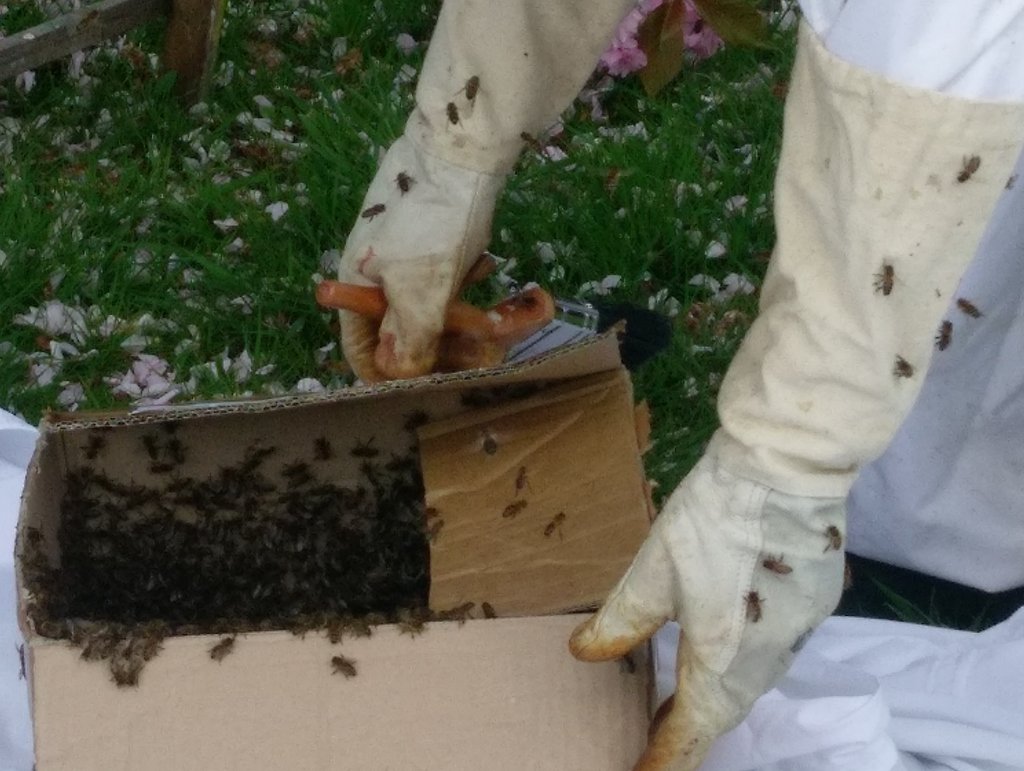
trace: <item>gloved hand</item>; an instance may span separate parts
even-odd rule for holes
[[[342,282],[381,285],[388,299],[388,313],[380,324],[348,312],[340,311],[344,354],[357,375],[367,382],[427,374],[435,367],[445,311],[468,271],[489,242],[494,207],[506,177],[524,147],[524,134],[531,137],[547,128],[578,93],[613,34],[616,25],[631,6],[631,0],[552,3],[545,0],[445,0],[417,86],[416,107],[401,138],[389,149],[370,187],[342,255],[339,277]]]
[[[760,312],[723,381],[718,403],[721,425],[704,456],[668,500],[631,567],[599,611],[573,633],[569,648],[579,659],[606,660],[622,656],[672,618],[681,623],[677,696],[660,711],[649,744],[635,769],[697,769],[715,738],[739,723],[752,705],[783,673],[809,632],[832,611],[841,592],[845,497],[859,468],[882,452],[919,393],[943,313],[1024,144],[1024,106],[978,103],[902,86],[842,62],[827,52],[809,27],[803,27],[790,87],[775,192],[777,245],[762,291]]]

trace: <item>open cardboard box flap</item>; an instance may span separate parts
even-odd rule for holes
[[[27,479],[19,526],[17,575],[39,771],[290,770],[363,769],[623,769],[635,759],[646,739],[650,674],[644,659],[634,673],[618,664],[580,664],[568,654],[565,641],[581,615],[543,615],[598,604],[624,570],[649,525],[629,378],[619,364],[616,337],[608,335],[518,365],[325,394],[90,414],[53,415],[44,421]],[[235,651],[221,662],[210,661],[209,649],[220,638],[200,635],[168,637],[134,689],[116,687],[104,662],[86,662],[69,642],[42,637],[25,610],[34,600],[25,578],[26,528],[42,532],[51,563],[57,565],[61,504],[71,473],[98,464],[107,475],[135,485],[156,481],[139,440],[157,424],[175,421],[190,451],[176,473],[199,476],[239,459],[253,442],[275,444],[278,466],[309,455],[314,438],[327,434],[337,451],[320,471],[341,483],[357,477],[359,462],[349,451],[368,442],[383,454],[407,442],[410,416],[422,412],[432,421],[420,429],[428,498],[446,521],[431,549],[432,607],[440,609],[469,600],[492,603],[501,619],[432,623],[415,639],[386,624],[369,639],[348,639],[334,647],[319,633],[258,632],[238,636]],[[357,677],[332,674],[331,657],[339,654],[356,661]],[[101,457],[88,458],[89,436],[107,428]],[[514,517],[501,516],[516,499],[528,502]],[[493,454],[483,447],[485,430],[498,442]]]

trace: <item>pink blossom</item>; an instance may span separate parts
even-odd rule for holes
[[[610,75],[621,77],[642,69],[647,65],[647,56],[640,47],[637,39],[639,28],[650,13],[662,5],[665,0],[641,0],[635,8],[629,12],[620,24],[609,47],[601,57],[600,62]],[[683,37],[685,48],[697,59],[704,59],[715,53],[723,44],[722,40],[700,15],[692,0],[684,0]]]
[[[139,353],[131,367],[123,376],[106,379],[112,387],[113,393],[127,396],[137,400],[140,404],[163,404],[174,398],[181,391],[174,383],[174,373],[169,370],[169,364],[158,356]]]
[[[719,50],[723,44],[723,40],[700,15],[692,0],[686,0],[684,7],[684,42],[687,49],[698,59],[704,59],[709,57]]]

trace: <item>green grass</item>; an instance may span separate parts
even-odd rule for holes
[[[436,0],[390,0],[377,12],[371,3],[232,2],[224,27],[218,77],[206,104],[188,112],[171,97],[172,78],[159,75],[148,58],[160,49],[160,24],[136,31],[120,49],[108,44],[85,63],[86,84],[68,78],[66,61],[40,68],[31,93],[0,84],[0,285],[0,405],[36,422],[68,386],[81,385],[80,409],[105,408],[125,401],[111,390],[141,350],[167,360],[185,399],[287,392],[311,377],[329,389],[347,384],[334,318],[312,302],[316,274],[326,272],[320,256],[341,248],[376,167],[377,153],[397,136],[413,103],[414,81],[400,77],[403,67],[419,70],[423,49],[405,57],[394,43],[399,32],[427,40],[440,3]],[[636,374],[637,394],[653,406],[655,446],[646,459],[660,498],[674,487],[700,455],[715,426],[716,388],[756,309],[756,294],[710,303],[712,291],[689,282],[699,274],[721,281],[732,272],[759,286],[772,240],[771,190],[781,131],[782,104],[776,87],[786,80],[793,53],[793,31],[772,30],[770,47],[759,51],[728,49],[688,69],[664,93],[649,99],[634,79],[616,81],[602,98],[608,121],[596,123],[582,101],[566,113],[564,134],[553,139],[569,156],[559,163],[526,152],[497,209],[492,252],[516,262],[509,274],[521,282],[534,280],[560,296],[577,297],[583,285],[616,274],[623,278],[611,297],[676,312],[672,349]],[[90,321],[81,330],[45,334],[14,319],[49,301],[80,309]],[[887,601],[899,618],[941,623],[937,600],[902,603],[898,592]],[[10,34],[40,21],[33,3],[22,3],[0,18],[0,28]],[[71,342],[51,383],[33,383],[32,370],[51,365],[50,340]],[[335,71],[339,40],[362,53],[362,66],[343,75]],[[246,351],[254,372],[240,383],[230,367]],[[275,223],[264,209],[283,201],[289,211]],[[713,241],[727,247],[719,260],[705,257]],[[231,218],[239,224],[226,232],[215,222]],[[747,204],[730,212],[739,195]]]
[[[132,34],[127,49],[97,51],[83,69],[93,82],[84,87],[67,77],[65,61],[40,69],[34,90],[22,95],[9,84],[0,87],[5,114],[19,122],[0,200],[0,248],[7,253],[0,318],[7,344],[0,353],[0,403],[36,421],[68,384],[82,384],[81,409],[118,404],[109,382],[129,368],[134,353],[121,345],[134,333],[147,336],[142,350],[167,360],[179,383],[196,376],[186,395],[198,398],[288,390],[305,377],[332,388],[346,383],[339,352],[315,353],[337,340],[332,317],[313,305],[312,291],[323,253],[341,247],[375,169],[378,151],[396,138],[412,105],[414,82],[399,79],[402,66],[419,69],[423,48],[406,58],[394,43],[399,32],[427,40],[439,3],[388,2],[386,13],[368,11],[370,4],[327,3],[295,13],[293,2],[230,3],[221,47],[220,76],[204,108],[187,112],[170,97],[171,78],[159,76],[145,59],[161,44],[159,24]],[[493,252],[517,262],[510,274],[520,281],[535,280],[562,296],[578,296],[582,284],[613,274],[623,276],[613,298],[640,302],[666,300],[680,322],[672,350],[638,376],[638,392],[654,406],[657,441],[650,467],[662,490],[670,489],[691,466],[715,425],[715,388],[754,310],[750,296],[715,306],[700,324],[681,324],[691,303],[708,301],[710,290],[687,284],[694,275],[740,273],[757,285],[771,241],[770,196],[782,110],[772,86],[792,56],[792,35],[778,32],[768,51],[729,50],[691,68],[656,99],[646,97],[635,80],[617,81],[602,100],[609,119],[596,124],[581,101],[567,114],[564,134],[555,139],[570,156],[560,163],[527,152],[498,207]],[[49,340],[13,319],[50,299],[126,322],[111,335],[81,335],[50,385],[29,382],[30,357],[47,362]],[[271,371],[239,383],[215,363],[243,352]],[[335,73],[337,39],[362,52],[362,67],[346,74]],[[0,20],[12,32],[39,19],[10,14]],[[711,261],[703,255],[712,240],[728,245],[726,257]],[[540,242],[552,243],[557,261],[545,265],[537,253]],[[276,223],[264,208],[277,200],[290,206]],[[724,202],[743,194],[747,209],[729,215]],[[720,327],[724,312],[742,311],[728,331]],[[238,228],[224,233],[214,222],[235,219]],[[146,314],[157,322],[142,330],[133,322]],[[646,137],[629,136],[629,126],[641,127]]]

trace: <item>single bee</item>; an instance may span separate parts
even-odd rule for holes
[[[841,550],[843,542],[842,536],[838,528],[833,525],[829,525],[824,532],[828,543],[822,553],[832,550],[840,551]]]
[[[515,517],[519,513],[527,506],[527,501],[523,500],[515,501],[507,505],[501,513],[502,518],[510,519]]]
[[[323,461],[330,460],[334,455],[332,446],[329,440],[324,435],[315,440],[314,445],[314,457],[316,460]]]
[[[361,212],[361,217],[373,221],[371,220],[386,210],[386,204],[380,203],[371,206]]]
[[[95,23],[100,14],[98,10],[92,10],[83,17],[76,25],[76,31],[80,32]]]
[[[209,649],[209,654],[210,658],[215,661],[220,662],[233,652],[235,644],[235,636],[225,637]]]
[[[460,123],[460,118],[458,109],[454,102],[449,102],[446,108],[446,112],[449,122],[454,125]]]
[[[19,656],[20,664],[19,679],[27,679],[27,674],[24,643],[16,646]]]
[[[374,439],[372,438],[365,442],[361,442],[357,443],[350,452],[353,457],[362,458],[373,458],[379,455],[379,450],[372,446]]]
[[[180,439],[173,437],[167,441],[165,448],[166,453],[176,465],[180,465],[184,463],[186,459],[184,445]]]
[[[1009,177],[1005,186],[1005,190],[1012,190],[1016,182],[1018,175],[1014,174]]]
[[[484,452],[489,455],[494,455],[498,450],[498,443],[495,437],[488,431],[484,430],[481,435],[481,447]]]
[[[87,460],[95,460],[106,445],[106,441],[104,437],[96,433],[91,433],[89,436],[83,451]]]
[[[519,467],[515,483],[515,490],[517,495],[525,488],[529,486],[527,476],[526,465]]]
[[[894,269],[892,265],[887,264],[883,264],[881,271],[875,275],[874,287],[876,292],[881,291],[884,297],[891,294],[893,288],[894,278]]]
[[[353,660],[340,655],[332,657],[331,661],[333,674],[342,674],[347,678],[351,678],[357,676],[356,662]]]
[[[958,298],[956,302],[957,307],[964,313],[972,318],[978,319],[984,314],[970,301],[963,298]]]
[[[403,172],[399,172],[395,179],[397,185],[403,195],[408,192],[415,180],[404,171]]]
[[[557,529],[560,539],[562,539],[562,531],[561,527],[566,518],[565,512],[558,512],[546,526],[544,530],[544,536],[549,537],[554,534]]]
[[[900,378],[909,378],[913,376],[914,372],[914,367],[901,356],[897,356],[895,362],[893,370],[894,376]]]
[[[757,592],[752,590],[745,595],[746,611],[746,617],[751,623],[755,623],[761,620],[763,613],[763,607],[764,601]]]
[[[786,575],[792,572],[793,568],[784,562],[784,555],[776,557],[768,556],[762,562],[762,566],[766,569],[774,573],[781,575]]]
[[[981,159],[978,155],[974,155],[968,158],[966,155],[963,159],[963,164],[956,178],[958,183],[963,183],[969,180],[980,167],[981,163]]]
[[[466,82],[464,89],[467,100],[472,101],[476,99],[480,84],[480,80],[479,76],[475,75],[469,78]]]
[[[425,624],[424,619],[421,615],[407,609],[403,609],[397,614],[396,622],[400,633],[415,637],[423,633],[425,629]]]
[[[544,147],[537,139],[524,130],[520,135],[520,138],[532,149],[539,154],[543,156],[545,155]]]
[[[492,619],[497,618],[496,611],[490,603],[485,601],[481,604],[481,608],[484,615],[485,619]]]
[[[471,618],[470,613],[475,606],[475,602],[467,602],[448,610],[442,611],[437,614],[439,620],[449,621],[454,620],[458,621],[460,625],[464,624],[467,619]]]
[[[421,410],[416,410],[408,415],[404,424],[404,429],[410,433],[414,432],[419,428],[426,424],[430,419],[428,414]]]
[[[606,192],[610,195],[617,189],[621,175],[621,169],[617,167],[611,167],[605,176],[603,185]]]
[[[951,342],[953,327],[952,322],[948,320],[944,320],[941,324],[935,339],[936,346],[941,352],[947,349]]]
[[[438,517],[437,521],[432,524],[427,533],[427,538],[429,542],[435,542],[444,526],[444,520]]]

